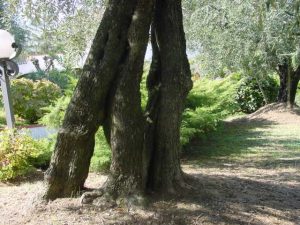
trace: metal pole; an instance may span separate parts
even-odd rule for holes
[[[10,81],[7,72],[7,66],[5,62],[0,62],[0,66],[2,67],[1,71],[1,75],[0,80],[3,98],[3,101],[6,115],[7,127],[12,129],[13,128],[15,127],[15,119],[14,117],[12,103],[11,98],[10,85]]]

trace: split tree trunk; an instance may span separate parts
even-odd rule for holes
[[[44,197],[47,199],[53,199],[61,197],[69,197],[82,190],[89,171],[90,160],[93,154],[95,134],[99,126],[103,123],[106,113],[106,101],[114,81],[123,64],[127,61],[129,50],[128,33],[135,18],[133,17],[137,0],[110,0],[98,30],[79,81],[67,110],[62,127],[59,131],[55,148],[48,171],[46,172],[46,176],[47,189]]]
[[[180,139],[180,130],[181,118],[186,98],[188,93],[192,86],[191,75],[189,64],[186,53],[186,48],[185,39],[182,21],[182,14],[181,1],[175,0],[163,0],[157,1],[156,5],[152,36],[152,44],[154,52],[152,65],[148,81],[148,87],[150,95],[150,102],[147,110],[152,128],[148,130],[154,133],[146,135],[153,138],[152,142],[148,140],[148,145],[152,143],[150,154],[150,162],[148,176],[148,188],[158,192],[174,192],[178,186],[182,184],[182,173],[180,165],[179,156],[181,148]]]
[[[190,69],[187,57],[182,19],[181,0],[162,0],[156,2],[155,14],[152,29],[152,40],[154,55],[148,81],[149,97],[146,121],[142,114],[139,91],[144,58],[152,15],[153,2],[148,0],[110,0],[82,74],[66,113],[62,128],[59,132],[55,149],[47,175],[47,191],[45,195],[45,199],[52,199],[71,196],[82,190],[88,171],[94,147],[94,135],[100,125],[104,125],[106,135],[112,149],[112,156],[111,175],[106,189],[117,196],[128,195],[145,190],[146,186],[154,191],[163,192],[173,192],[183,181],[179,158],[180,150],[180,131],[181,117],[187,95],[192,86]]]

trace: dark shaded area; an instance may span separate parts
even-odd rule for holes
[[[222,175],[218,176],[206,175],[199,173],[194,173],[192,186],[195,188],[181,193],[181,195],[174,198],[167,198],[162,201],[156,201],[156,196],[151,196],[152,201],[145,210],[147,213],[151,213],[151,217],[143,218],[137,214],[125,212],[120,212],[117,222],[111,223],[105,219],[105,224],[183,224],[230,224],[253,225],[268,224],[266,219],[270,217],[274,217],[280,220],[282,224],[298,224],[300,217],[299,211],[300,207],[300,187],[281,183],[276,184],[272,182],[268,181],[269,177],[259,177],[259,180],[241,178],[233,176],[226,176]],[[278,180],[284,180],[286,175],[284,174],[278,174]],[[300,181],[300,176],[296,176],[294,180]],[[278,211],[282,212],[279,216]],[[96,210],[100,209],[92,208]]]

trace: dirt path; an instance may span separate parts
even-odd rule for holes
[[[36,198],[37,194],[42,192],[42,183],[39,179],[31,183],[23,183],[16,185],[0,184],[0,224],[6,225],[33,224],[65,225],[86,224],[219,224],[245,224],[258,225],[262,224],[275,225],[300,225],[300,116],[296,114],[277,110],[277,112],[267,112],[263,115],[259,113],[242,119],[226,121],[224,128],[212,135],[208,140],[195,141],[189,150],[194,154],[183,161],[183,168],[186,173],[193,175],[196,179],[194,186],[196,189],[188,193],[182,193],[181,197],[169,200],[152,202],[144,209],[121,207],[102,211],[96,207],[81,205],[79,199],[60,199],[45,205],[37,203]],[[86,185],[90,187],[97,187],[106,180],[105,176],[91,174]]]

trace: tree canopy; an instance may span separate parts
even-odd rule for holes
[[[203,62],[204,71],[215,73],[222,71],[225,67],[230,70],[246,69],[256,67],[275,70],[276,66],[288,58],[292,61],[294,67],[298,67],[299,31],[299,1],[263,1],[265,0],[255,1],[223,0],[221,1],[185,1],[185,5],[187,32],[188,40],[190,40],[190,47],[198,49],[201,53],[201,58]]]

